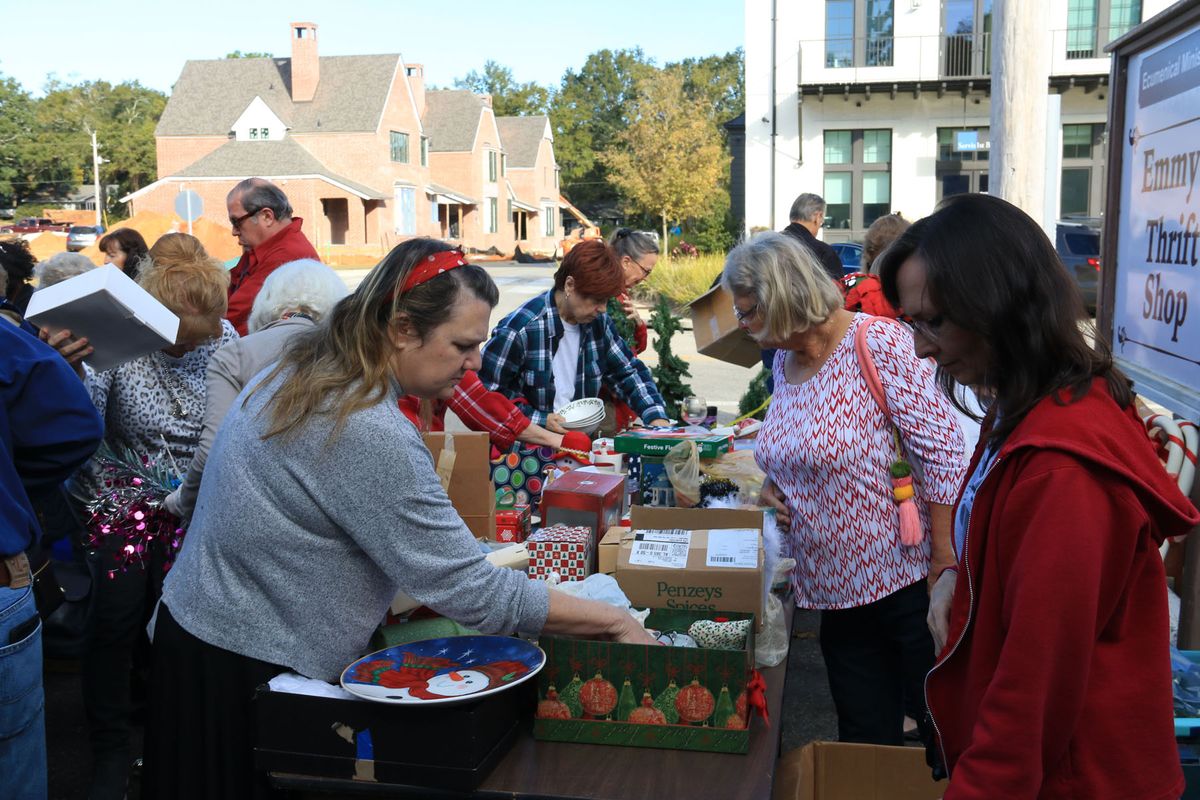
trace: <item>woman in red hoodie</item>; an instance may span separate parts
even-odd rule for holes
[[[926,680],[927,701],[951,780],[944,798],[1059,798],[1175,800],[1185,788],[1173,735],[1165,573],[1157,548],[1166,537],[1184,534],[1200,521],[1200,516],[1160,466],[1136,413],[1129,381],[1115,366],[1106,342],[1088,343],[1080,323],[1085,314],[1080,294],[1039,226],[1015,206],[985,194],[958,195],[904,233],[879,259],[885,296],[913,320],[916,353],[936,359],[944,389],[956,382],[977,387],[990,399],[984,429],[955,511],[954,541],[959,567],[943,572],[930,597],[930,625],[941,654]]]

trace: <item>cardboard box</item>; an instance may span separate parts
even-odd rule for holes
[[[719,609],[754,613],[760,626],[764,613],[764,555],[762,541],[763,512],[759,510],[709,509],[665,509],[640,506],[632,510],[633,537],[622,541],[619,549],[615,578],[633,606],[638,607],[696,610],[714,612]],[[730,558],[719,546],[730,544],[737,538],[724,533],[715,536],[712,531],[753,530],[757,535],[752,554],[746,554],[757,563],[754,567],[718,566],[714,562]],[[647,531],[680,532],[686,541],[660,547],[644,537],[659,537]],[[657,564],[636,563],[647,555],[647,551],[663,552],[668,556]],[[739,538],[753,539],[752,535]]]
[[[745,649],[703,649],[593,641],[543,635],[538,641],[548,660],[538,677],[538,706],[534,723],[535,738],[555,741],[735,753],[748,752],[749,736],[745,688],[754,665],[754,633],[746,637]],[[693,622],[719,615],[731,619],[748,619],[751,615],[738,612],[708,612],[652,609],[646,626],[665,631],[685,631]]]
[[[94,369],[103,371],[157,350],[174,345],[178,331],[178,317],[114,265],[105,265],[35,292],[29,303],[26,314],[28,321],[51,332],[68,328],[76,338],[87,338],[95,352],[84,361]]]
[[[718,284],[690,304],[694,335],[698,351],[703,354],[719,360],[745,367],[753,367],[761,364],[761,348],[739,324],[733,310],[733,296]]]
[[[516,543],[524,542],[529,536],[531,529],[531,511],[528,505],[520,504],[511,508],[497,508],[494,515],[496,525],[494,540],[499,542]]]
[[[595,545],[592,530],[583,526],[571,527],[559,525],[536,530],[525,542],[529,557],[527,573],[530,578],[547,578],[553,573],[557,573],[563,581],[582,580],[594,572],[594,559]]]
[[[458,706],[411,707],[357,700],[336,699],[275,692],[264,686],[257,690],[253,703],[256,722],[255,766],[263,771],[361,781],[436,787],[460,791],[473,791],[510,747],[520,728],[520,721],[534,702],[532,690],[522,686]]]
[[[586,526],[592,530],[594,544],[598,542],[610,526],[618,524],[623,510],[626,479],[624,475],[601,473],[579,469],[565,473],[547,485],[543,492],[541,508],[542,524],[548,527],[559,524],[570,526]]]
[[[732,436],[709,433],[698,433],[676,428],[638,428],[618,434],[614,439],[614,447],[617,452],[660,458],[665,457],[671,449],[683,441],[690,440],[696,443],[700,458],[714,458],[732,449]]]
[[[604,574],[615,574],[618,555],[622,541],[627,538],[632,539],[632,532],[630,526],[614,526],[609,528],[599,543],[597,551],[597,572]]]
[[[424,434],[424,439],[437,468],[447,439],[452,437],[454,456],[451,477],[447,492],[454,507],[475,533],[477,529],[495,531],[495,492],[491,481],[490,442],[487,433],[467,432],[446,433],[438,432]],[[487,519],[467,520],[468,517],[486,517]]]
[[[773,800],[936,800],[945,794],[947,783],[933,781],[922,747],[898,747],[832,742],[814,742],[780,756],[775,772]]]

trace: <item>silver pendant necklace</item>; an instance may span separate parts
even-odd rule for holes
[[[160,381],[170,397],[172,409],[171,414],[178,419],[184,419],[189,415],[182,401],[184,390],[178,377],[165,364],[161,352],[155,351],[154,356],[154,361]]]

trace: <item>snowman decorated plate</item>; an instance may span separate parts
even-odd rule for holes
[[[539,647],[514,637],[478,635],[470,635],[417,641],[391,647],[363,657],[349,665],[342,673],[340,681],[346,690],[362,698],[387,703],[406,705],[452,705],[474,701],[482,697],[500,692],[534,677],[545,664],[546,656]]]

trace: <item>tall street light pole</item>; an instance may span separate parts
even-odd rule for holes
[[[94,197],[95,207],[95,225],[99,228],[102,224],[102,202],[99,175],[99,165],[104,161],[99,155],[98,148],[97,136],[95,131],[90,131],[91,135],[93,162]]]

